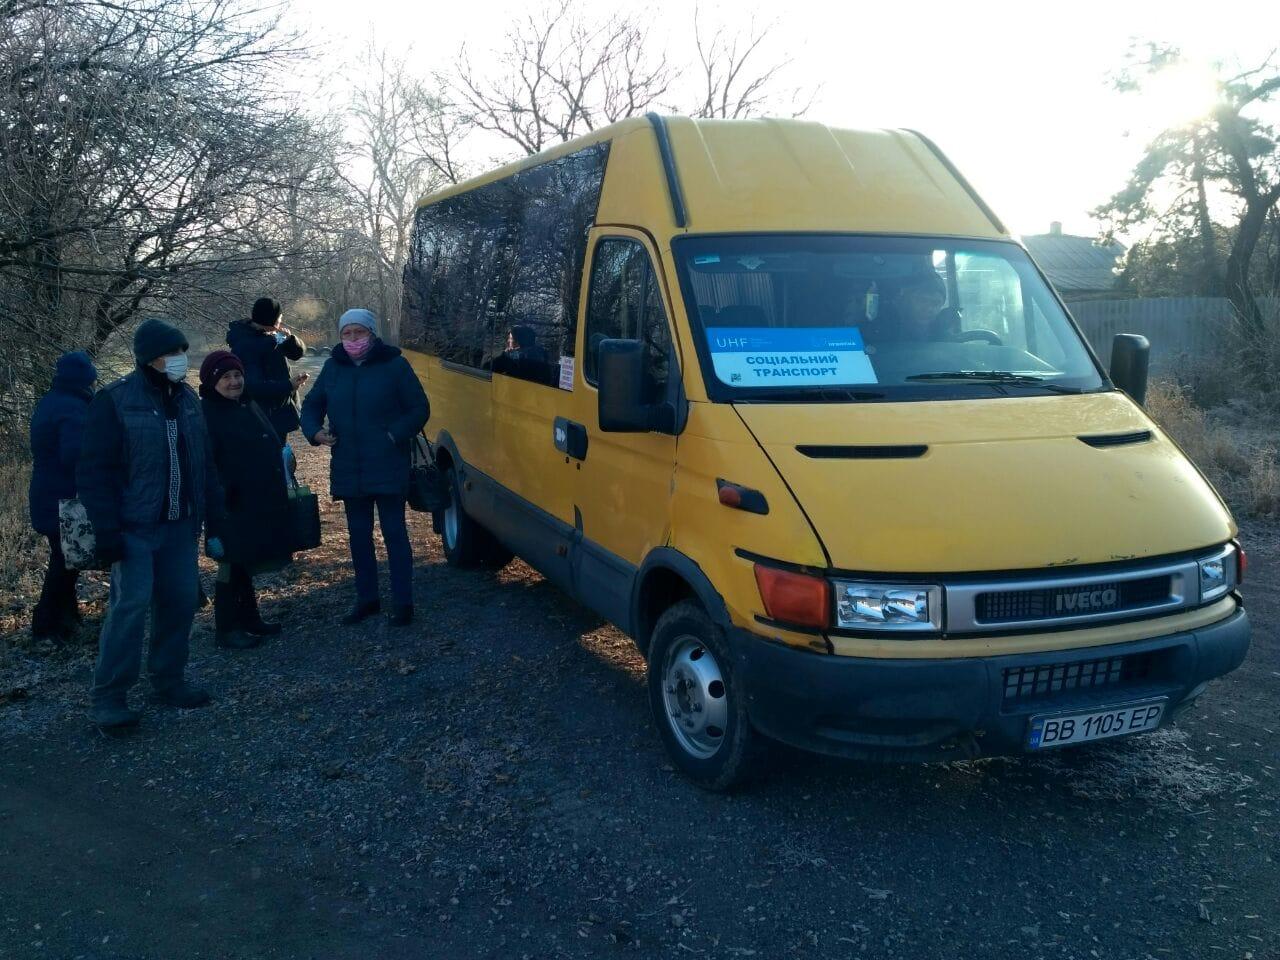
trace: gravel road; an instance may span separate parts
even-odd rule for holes
[[[215,706],[188,714],[148,707],[139,733],[119,741],[92,733],[84,717],[93,628],[72,649],[45,650],[16,635],[0,660],[0,956],[110,959],[239,958],[847,957],[956,958],[1280,958],[1280,751],[1276,737],[1280,682],[1280,530],[1246,530],[1252,561],[1247,594],[1256,633],[1246,666],[1216,685],[1180,725],[1150,736],[1054,756],[922,766],[866,766],[780,751],[769,779],[733,796],[706,795],[671,771],[647,715],[642,662],[630,642],[517,562],[498,574],[449,570],[425,518],[414,517],[419,622],[399,631],[380,620],[349,629],[336,624],[353,594],[339,504],[324,504],[325,546],[263,584],[265,613],[285,620],[288,635],[252,652],[214,648],[210,612],[201,613],[193,640],[193,674],[216,694]],[[325,488],[324,454],[306,449],[301,468],[317,489]]]

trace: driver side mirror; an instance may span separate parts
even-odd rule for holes
[[[1125,392],[1140,406],[1145,404],[1148,382],[1150,343],[1146,337],[1135,334],[1118,334],[1114,337],[1110,369],[1110,378],[1115,385]]]
[[[598,414],[600,429],[605,432],[649,432],[655,430],[670,432],[674,422],[674,412],[669,404],[646,404],[645,346],[640,340],[604,339],[597,344],[598,400]]]

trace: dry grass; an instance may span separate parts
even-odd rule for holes
[[[1275,446],[1265,442],[1251,442],[1243,432],[1232,428],[1197,405],[1190,388],[1171,381],[1153,381],[1148,394],[1147,411],[1179,444],[1196,465],[1207,475],[1234,511],[1240,515],[1266,519],[1280,518],[1280,467]]]
[[[28,510],[28,486],[30,478],[30,464],[6,458],[0,461],[0,598],[4,599],[0,611],[0,637],[12,634],[27,619],[38,597],[47,551],[43,539],[31,529]]]

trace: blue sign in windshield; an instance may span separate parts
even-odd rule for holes
[[[854,327],[816,328],[742,328],[712,327],[706,333],[715,375],[725,384],[738,387],[807,386],[841,386],[877,383],[876,373],[866,353],[860,331]]]

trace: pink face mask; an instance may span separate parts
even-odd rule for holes
[[[373,337],[365,337],[357,340],[346,340],[342,341],[343,347],[350,358],[359,360],[366,355],[372,345]]]

